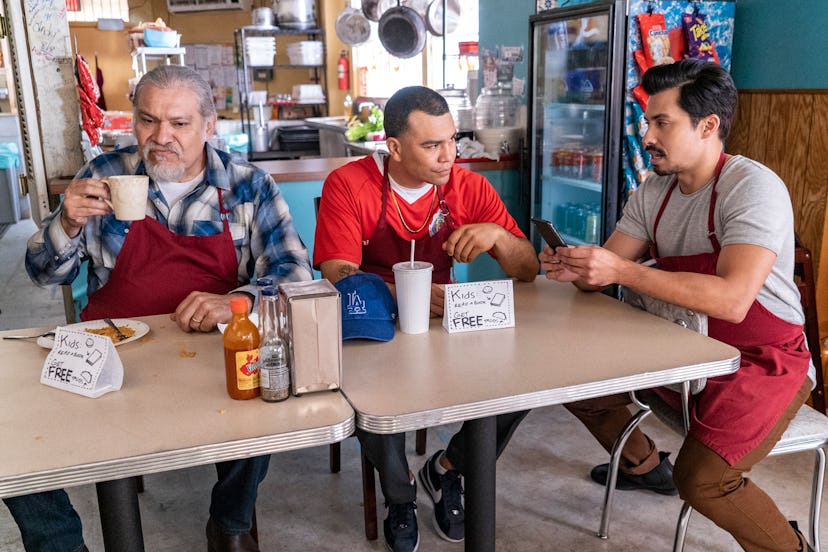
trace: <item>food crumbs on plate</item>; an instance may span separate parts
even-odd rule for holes
[[[217,412],[220,414],[222,414],[226,413],[226,409],[219,409]]]
[[[193,351],[188,351],[183,349],[179,351],[179,356],[183,358],[190,358],[195,357],[197,353]]]
[[[114,329],[108,326],[101,328],[85,328],[84,331],[99,335],[103,335],[110,338],[112,341],[117,343],[119,341],[116,333]],[[123,326],[117,326],[126,339],[133,336],[137,331],[128,326]]]

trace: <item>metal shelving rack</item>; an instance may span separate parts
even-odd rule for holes
[[[292,29],[275,27],[269,28],[246,26],[234,30],[234,49],[239,93],[240,111],[243,130],[248,134],[250,144],[252,144],[252,129],[255,122],[252,117],[249,95],[252,90],[252,78],[251,71],[256,69],[287,70],[299,70],[304,69],[309,72],[309,81],[314,84],[319,84],[327,95],[326,47],[324,41],[324,32],[320,29]],[[323,43],[322,63],[317,65],[273,64],[262,66],[252,66],[248,64],[245,38],[249,36],[281,36],[305,36],[310,40],[317,40]],[[282,151],[254,152],[250,149],[248,155],[249,160],[260,160],[299,157],[305,155],[318,155],[319,150],[297,151]],[[292,102],[288,105],[313,106],[313,116],[324,116],[327,111],[327,98],[323,101],[305,102],[299,101]]]

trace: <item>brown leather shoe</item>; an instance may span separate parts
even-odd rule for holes
[[[206,528],[206,532],[208,545],[208,552],[260,552],[258,545],[249,532],[235,535],[226,535],[221,533],[217,525],[209,518]]]

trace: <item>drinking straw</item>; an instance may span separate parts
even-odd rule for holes
[[[410,266],[413,270],[414,266],[415,244],[415,240],[413,238],[411,241]]]

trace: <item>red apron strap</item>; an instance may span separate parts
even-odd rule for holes
[[[716,188],[724,165],[726,161],[726,155],[722,150],[718,160],[714,175],[709,206],[708,221],[708,237],[711,242],[714,251],[718,253],[722,249],[715,235],[714,215],[717,196]],[[650,248],[650,254],[651,258],[659,258],[656,235],[658,227],[664,211],[676,187],[678,182],[677,178],[674,178],[666,195],[660,206],[654,223],[653,234],[653,239]]]

